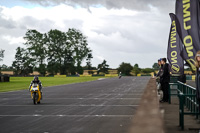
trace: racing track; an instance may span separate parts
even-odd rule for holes
[[[124,133],[128,132],[131,122],[134,117],[134,113],[137,109],[140,98],[143,93],[145,87],[150,78],[151,77],[122,77],[122,79],[114,78],[82,83],[50,87],[43,88],[43,99],[40,105],[34,105],[30,97],[30,93],[26,90],[13,92],[0,93],[0,133]]]

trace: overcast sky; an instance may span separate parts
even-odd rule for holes
[[[70,28],[75,28],[80,30],[88,39],[89,46],[93,51],[93,58],[92,63],[94,67],[101,63],[104,59],[107,61],[111,68],[117,68],[121,62],[127,62],[133,64],[138,63],[140,67],[144,68],[148,67],[152,67],[153,63],[157,61],[158,58],[162,57],[166,57],[169,33],[171,22],[169,15],[170,12],[174,13],[175,7],[175,0],[0,0],[0,49],[5,49],[5,56],[3,62],[0,62],[0,65],[4,64],[11,65],[14,60],[17,46],[24,47],[23,43],[24,43],[23,37],[28,29],[35,29],[42,33],[48,32],[51,29],[57,29],[66,32]],[[85,63],[81,64],[85,66]]]

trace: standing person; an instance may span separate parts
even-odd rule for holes
[[[157,88],[160,101],[163,99],[163,92],[161,88],[160,77],[162,75],[163,69],[162,71],[163,67],[162,68],[163,65],[161,63],[161,59],[158,59],[158,64],[159,68],[158,72],[156,76]]]
[[[162,58],[158,59],[158,66],[161,67],[161,59]]]
[[[169,64],[165,62],[167,61],[166,58],[162,58],[161,63],[163,65],[163,69],[160,71],[162,71],[162,75],[161,73],[160,78],[161,88],[163,92],[163,99],[159,102],[168,102],[169,98],[169,93],[168,88],[169,90],[170,75],[169,68]]]
[[[157,74],[156,77],[160,77],[160,76],[162,72],[162,68],[163,64],[162,66],[161,61],[163,59],[159,59],[158,62],[159,69]]]
[[[196,94],[198,103],[200,103],[200,52],[199,50],[196,54],[195,59],[196,62],[195,63],[197,69],[195,70],[197,70],[196,73]]]

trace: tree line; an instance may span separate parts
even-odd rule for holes
[[[139,66],[140,65],[136,64],[133,66],[129,63],[124,63],[123,61],[117,69],[118,73],[122,72],[123,76],[124,75],[130,76],[134,74],[135,75],[142,73],[147,74],[152,73],[150,72],[154,72],[159,69],[149,68],[139,68]],[[108,65],[106,60],[103,61],[103,62],[96,67],[95,67],[91,65],[89,69],[88,69],[88,65],[82,67],[84,71],[85,70],[90,70],[88,72],[88,74],[94,74],[94,71],[92,70],[97,70],[97,74],[109,74],[109,71],[107,70],[110,70],[109,65]],[[8,66],[4,64],[1,66],[1,70],[6,71],[13,71],[13,67],[12,66]],[[35,70],[34,67],[33,70]]]
[[[4,55],[5,50],[2,50],[1,48],[0,53],[0,61],[3,61]]]
[[[140,68],[138,64],[137,63],[133,66],[129,63],[122,62],[119,67],[118,70],[118,74],[120,72],[125,75],[130,76],[133,74],[136,75],[141,73],[148,74],[152,72],[155,72],[155,70],[159,70],[157,68],[155,69],[152,65],[152,68]],[[157,67],[159,68],[159,66]]]
[[[70,74],[74,75],[77,72],[81,74],[83,73],[83,68],[81,65],[84,59],[88,60],[87,61],[88,68],[91,68],[92,51],[88,46],[87,38],[78,30],[74,29],[70,29],[66,32],[63,32],[55,29],[43,34],[39,32],[36,30],[28,30],[25,35],[24,40],[25,38],[25,48],[18,47],[16,50],[15,59],[13,62],[12,66],[16,75],[27,75],[35,70],[39,72],[41,75],[45,75],[46,73],[47,72],[51,74],[58,74],[56,73],[65,74]]]
[[[17,47],[15,56],[15,60],[13,61],[12,66],[9,67],[4,64],[0,67],[3,70],[13,70],[15,75],[21,75],[25,76],[34,71],[38,71],[42,75],[46,75],[47,71],[50,75],[54,75],[58,73],[68,75],[83,74],[83,70],[89,70],[88,73],[91,74],[95,73],[91,70],[97,70],[97,74],[103,73],[108,74],[109,66],[105,60],[96,67],[92,66],[91,60],[93,59],[92,50],[88,47],[87,37],[82,34],[79,30],[71,28],[66,32],[59,31],[58,29],[48,31],[47,33],[41,33],[36,30],[27,30],[24,37],[25,42],[23,47]],[[159,68],[156,63],[150,68],[141,69],[137,63],[133,66],[129,63],[122,62],[117,69],[119,74],[119,72],[125,75],[130,75],[133,73],[136,75],[140,73],[145,73],[145,74],[153,72]],[[4,60],[3,59],[5,50],[0,50],[0,61]],[[82,64],[85,59],[87,65],[83,67]]]
[[[3,70],[13,70],[15,75],[21,75],[25,76],[34,71],[38,71],[41,75],[45,75],[47,72],[51,75],[58,74],[56,73],[64,74],[68,75],[83,74],[83,70],[89,70],[89,74],[93,74],[93,70],[98,70],[98,75],[100,72],[104,73],[108,73],[109,66],[106,60],[102,60],[104,61],[96,67],[93,67],[91,61],[93,57],[92,52],[88,45],[87,37],[82,34],[79,30],[71,28],[66,32],[59,31],[58,29],[48,31],[47,33],[41,33],[36,30],[29,30],[25,33],[24,40],[25,40],[24,47],[17,47],[15,56],[15,60],[13,61],[12,66],[7,67],[4,63],[0,68]],[[0,50],[0,61],[2,61],[4,56],[4,50]],[[85,59],[86,62],[86,66],[82,67],[82,63]]]

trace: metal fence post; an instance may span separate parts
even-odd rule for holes
[[[171,85],[169,83],[168,91],[169,95],[169,99],[168,103],[171,104]]]
[[[179,125],[183,131],[184,129],[184,97],[182,93],[180,93],[179,96],[180,103],[179,101],[180,104],[179,105]]]

